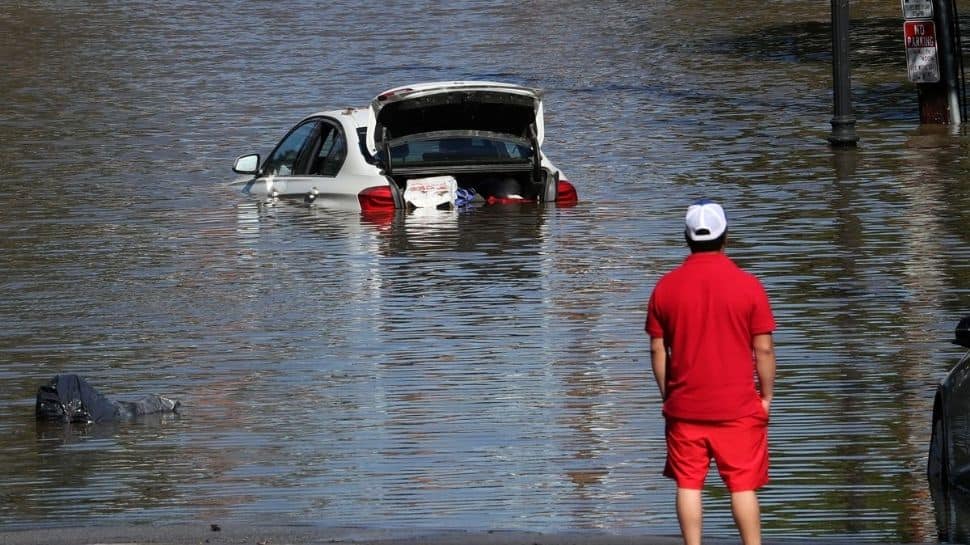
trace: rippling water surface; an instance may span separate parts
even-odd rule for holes
[[[957,320],[970,309],[970,189],[966,131],[919,128],[915,89],[906,80],[898,3],[853,1],[853,86],[860,147],[836,153],[826,143],[831,115],[828,12],[815,1],[686,1],[676,2],[432,2],[344,3],[6,3],[0,11],[0,175],[0,458],[0,527],[13,528],[51,525],[261,521],[399,528],[525,529],[547,532],[593,528],[620,533],[676,534],[672,483],[662,478],[663,428],[642,325],[645,301],[657,277],[683,259],[682,214],[688,201],[705,195],[724,202],[732,219],[731,257],[763,278],[776,310],[779,375],[771,432],[772,482],[761,494],[766,535],[933,541],[937,530],[924,472],[934,388],[960,354],[947,341]],[[398,217],[388,224],[300,205],[262,205],[228,191],[233,157],[268,150],[299,117],[312,111],[365,103],[380,91],[399,84],[444,79],[498,79],[546,89],[547,153],[578,186],[582,204],[572,209],[492,208],[469,213]],[[36,386],[60,371],[80,373],[111,397],[165,392],[185,403],[181,417],[99,429],[38,427],[32,417]],[[724,489],[712,474],[705,521],[708,535],[734,535]]]

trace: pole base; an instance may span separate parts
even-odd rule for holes
[[[853,117],[835,117],[831,120],[832,132],[828,138],[827,138],[831,145],[842,147],[856,146],[859,138],[855,131],[855,121]]]

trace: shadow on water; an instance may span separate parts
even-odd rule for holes
[[[37,421],[23,426],[15,435],[19,440],[20,448],[7,453],[10,470],[21,476],[44,475],[45,484],[39,486],[33,479],[19,478],[8,481],[2,493],[5,516],[15,516],[23,520],[45,521],[55,512],[57,518],[79,516],[87,512],[91,501],[103,504],[103,513],[118,512],[126,502],[135,502],[146,506],[161,505],[171,500],[176,491],[166,468],[177,463],[183,450],[167,441],[181,429],[176,415],[153,415],[127,422],[93,425],[56,423]]]
[[[84,444],[90,441],[107,440],[112,440],[124,435],[133,428],[140,432],[157,433],[163,433],[167,427],[173,427],[181,417],[177,414],[152,414],[141,416],[124,421],[117,421],[101,423],[62,423],[37,420],[35,424],[35,431],[39,451],[48,451],[61,447],[67,447]]]
[[[886,120],[904,120],[912,117],[911,99],[914,93],[914,86],[901,78],[885,79],[886,74],[906,74],[905,58],[902,54],[902,19],[891,17],[851,18],[849,34],[852,97],[857,107],[863,104],[867,118]],[[806,21],[760,28],[757,32],[706,41],[707,46],[712,53],[740,57],[753,62],[780,62],[799,66],[814,65],[828,69],[831,64],[832,28],[829,21]],[[970,24],[970,18],[963,18],[962,25]]]
[[[829,21],[805,21],[781,25],[767,26],[754,33],[738,35],[722,40],[713,40],[706,42],[713,53],[729,55],[737,55],[750,60],[769,60],[798,64],[831,62],[832,28]],[[905,58],[900,55],[902,44],[902,22],[900,18],[860,18],[850,20],[850,35],[851,59],[854,67],[880,67],[886,69],[905,68]]]

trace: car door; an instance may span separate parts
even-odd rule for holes
[[[313,140],[308,146],[307,160],[297,165],[300,169],[290,182],[291,191],[304,194],[307,201],[330,207],[355,209],[359,206],[357,195],[362,188],[374,184],[371,179],[362,187],[360,177],[341,174],[348,155],[348,142],[343,127],[337,120],[326,117],[316,119],[320,123],[313,135]]]
[[[298,175],[305,167],[309,153],[310,146],[319,131],[320,120],[312,119],[303,122],[294,127],[280,142],[263,164],[261,176],[284,177]]]
[[[348,156],[356,151],[348,146],[347,127],[337,118],[326,115],[317,115],[306,119],[292,129],[280,142],[264,162],[258,179],[253,181],[254,188],[249,192],[282,197],[298,197],[321,206],[360,210],[358,194],[366,188],[388,183],[379,174],[371,175],[365,172],[347,173],[354,170],[351,165],[354,161]]]
[[[311,148],[313,152],[307,168],[307,174],[311,176],[320,176],[328,178],[335,178],[339,173],[347,154],[347,142],[342,130],[338,124],[326,119],[321,119],[320,126],[315,142]]]
[[[289,196],[307,191],[300,180],[301,174],[305,172],[313,144],[319,132],[320,122],[316,118],[303,121],[297,125],[281,140],[263,163],[257,182],[262,182],[260,190],[251,190],[273,196]]]
[[[263,167],[263,176],[272,177],[272,184],[277,193],[282,196],[305,195],[312,199],[321,193],[332,194],[341,192],[338,181],[338,176],[347,154],[346,139],[337,121],[326,118],[311,118],[298,125],[285,137],[267,159]]]

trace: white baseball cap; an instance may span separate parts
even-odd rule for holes
[[[718,204],[706,199],[701,199],[691,204],[687,210],[685,220],[687,236],[693,241],[708,241],[716,239],[724,233],[727,227],[727,221],[723,208]]]

